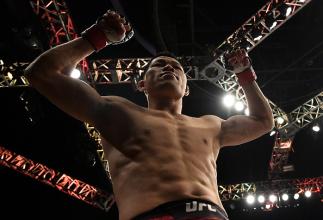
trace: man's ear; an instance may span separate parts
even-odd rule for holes
[[[190,89],[188,85],[186,87],[184,96],[188,96],[190,92]]]
[[[140,80],[137,85],[138,90],[141,92],[145,92],[146,93],[145,85],[145,81],[144,80]]]

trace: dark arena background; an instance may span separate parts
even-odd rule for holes
[[[224,68],[221,58],[224,52],[237,48],[243,48],[248,51],[258,76],[258,84],[270,102],[275,117],[275,128],[269,133],[243,146],[223,148],[217,161],[219,192],[230,219],[323,220],[323,134],[323,19],[323,0],[254,0],[244,1],[142,0],[138,1],[110,0],[75,1],[69,0],[0,0],[1,32],[0,39],[0,185],[1,219],[38,219],[57,218],[86,219],[118,219],[117,209],[113,198],[107,163],[104,159],[97,132],[89,125],[76,120],[62,112],[28,85],[28,81],[23,76],[23,71],[29,63],[45,50],[75,38],[109,8],[114,9],[126,16],[134,28],[135,36],[128,42],[119,46],[112,46],[92,55],[79,64],[80,79],[89,83],[102,95],[120,95],[146,107],[145,95],[134,90],[136,81],[150,58],[157,52],[167,50],[174,52],[183,62],[191,90],[190,96],[184,98],[183,113],[192,116],[200,116],[204,114],[214,114],[224,118],[237,114],[245,114],[245,98],[232,73]],[[231,107],[223,99],[228,94],[237,103]]]

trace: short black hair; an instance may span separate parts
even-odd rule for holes
[[[143,78],[141,79],[144,79],[144,75],[145,76],[148,69],[152,61],[158,57],[164,56],[174,58],[176,60],[182,65],[178,58],[172,53],[168,51],[161,51],[163,52],[159,52],[154,56],[152,57],[146,66],[145,65],[144,71],[141,77]]]

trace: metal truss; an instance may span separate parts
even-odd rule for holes
[[[219,185],[218,189],[221,201],[236,200],[240,199],[242,198],[244,194],[253,193],[257,192],[256,191],[256,185],[253,183],[239,183],[241,184],[227,185]]]
[[[279,131],[283,137],[288,138],[293,135],[302,128],[306,126],[311,123],[318,118],[323,116],[323,92],[320,92],[320,93],[311,99],[306,102],[302,105],[295,109],[286,116],[289,118],[289,123],[283,126],[279,129]]]
[[[95,207],[101,209],[105,211],[109,211],[111,207],[115,202],[113,193],[108,193],[102,190],[88,184],[80,180],[71,177],[63,173],[54,170],[42,164],[33,161],[15,153],[8,150],[0,146],[0,165],[10,168],[23,174],[55,188],[56,189]]]
[[[54,170],[44,165],[31,160],[6,149],[0,146],[0,165],[10,168],[25,175],[35,179],[71,196],[87,203],[95,207],[105,211],[109,211],[112,205],[115,203],[114,196],[111,192],[109,193],[78,180],[60,172]],[[313,178],[298,179],[286,180],[278,180],[250,183],[243,183],[228,185],[219,185],[218,190],[222,201],[238,200],[243,198],[250,194],[259,194],[263,193],[268,194],[272,193],[276,194],[281,193],[301,193],[307,190],[320,193],[323,187],[323,177],[317,177]]]
[[[271,160],[269,166],[269,178],[273,179],[278,177],[284,172],[294,171],[293,165],[288,165],[288,157],[291,150],[291,146],[294,135],[301,129],[314,121],[319,118],[323,116],[323,91],[317,95],[300,106],[288,114],[283,116],[284,120],[288,119],[289,123],[282,125],[278,130],[276,137],[274,148],[273,148]]]
[[[249,19],[239,28],[232,34],[218,47],[213,51],[213,55],[217,58],[216,59],[223,55],[224,53],[233,49],[242,48],[247,49],[245,50],[250,51],[254,48],[276,30],[305,6],[312,1],[310,0],[271,0],[266,4],[255,14]],[[286,17],[285,10],[289,7],[291,12]]]
[[[242,183],[230,185],[220,185],[218,189],[220,195],[221,201],[239,200],[244,198],[250,194],[274,194],[287,193],[291,194],[298,193],[303,193],[307,190],[318,193],[322,194],[321,189],[322,191],[323,185],[323,176],[319,177],[299,179],[285,179],[266,181],[251,183]]]
[[[125,82],[130,83],[133,71],[137,72],[141,76],[150,58],[129,58],[127,59],[109,59],[90,61],[90,65],[89,68],[94,84],[104,84]],[[282,117],[285,122],[281,125],[276,122],[276,128],[280,131],[282,138],[292,136],[299,130],[323,115],[323,91],[300,106],[288,114],[286,113],[269,100],[269,103],[273,111],[274,118]],[[181,57],[181,59],[186,61],[187,65],[184,68],[189,80],[200,80],[205,79],[209,81],[224,90],[235,95],[236,99],[246,103],[245,96],[241,87],[237,84],[236,77],[234,74],[228,71],[220,81],[216,73],[222,74],[226,71],[220,64],[212,65],[212,67],[218,68],[217,72],[209,74],[208,70],[204,69],[199,76],[198,67],[190,64],[192,61],[193,57]],[[25,62],[4,63],[4,61],[0,59],[0,87],[5,87],[24,86],[29,85],[28,81],[23,75],[24,69],[30,64]]]
[[[49,45],[51,47],[58,45],[65,42],[69,41],[78,37],[78,35],[75,30],[72,20],[69,14],[68,9],[64,0],[31,0],[29,1],[34,12],[40,19],[42,21],[42,25],[44,26],[48,33],[50,38]],[[78,66],[87,77],[88,68],[88,63],[84,58],[78,65]]]
[[[312,192],[317,192],[321,194],[323,193],[321,191],[323,187],[323,176],[319,176],[321,177],[308,178],[300,179],[287,179],[275,180],[260,182],[255,183],[256,185],[257,191],[256,189],[257,194],[262,193],[267,194],[271,193],[275,194],[284,193],[302,193],[308,190]]]
[[[50,46],[54,46],[62,43],[68,41],[77,37],[77,33],[75,31],[72,20],[68,12],[65,1],[59,0],[29,0],[30,3],[35,14],[38,15],[50,36]]]
[[[107,159],[105,157],[103,147],[101,143],[101,139],[100,134],[94,127],[87,123],[85,123],[86,128],[90,136],[97,144],[97,148],[96,150],[102,163],[103,167],[107,173],[108,176],[111,181],[111,176],[109,170],[109,163]]]
[[[135,76],[143,77],[142,76],[151,58],[125,58],[123,59],[103,59],[91,61],[89,66],[92,82],[94,84],[101,84],[118,83],[131,82]],[[198,74],[197,67],[192,64],[194,57],[177,57],[183,63],[183,67],[188,79],[188,80],[201,79],[200,75]]]
[[[9,64],[5,64],[3,60],[0,59],[0,87],[8,87],[21,86],[25,86],[29,85],[28,80],[24,77],[23,73],[25,68],[27,67],[29,63],[21,62],[16,62]]]
[[[281,140],[280,135],[277,131],[276,136],[275,143],[273,149],[271,159],[269,165],[269,169],[268,176],[269,174],[269,179],[278,179],[283,172],[291,171],[295,170],[294,169],[292,165],[287,165],[288,161],[289,154],[292,148],[292,143],[293,139],[292,138],[288,139],[282,139]]]

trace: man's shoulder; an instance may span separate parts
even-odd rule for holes
[[[215,115],[204,115],[199,117],[184,116],[187,117],[191,120],[193,121],[191,122],[201,123],[205,125],[211,126],[212,127],[217,126],[215,127],[221,126],[221,122],[224,120],[219,117]]]
[[[204,115],[200,117],[202,119],[208,121],[215,122],[219,122],[219,124],[222,120],[223,122],[223,119],[215,115]]]

